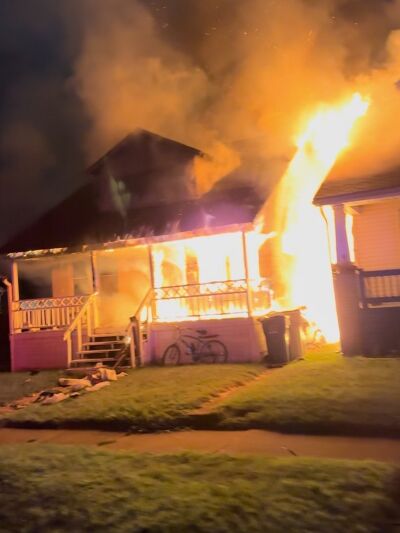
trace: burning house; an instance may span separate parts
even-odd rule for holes
[[[344,354],[362,353],[375,326],[374,344],[378,351],[393,350],[397,341],[388,346],[378,343],[387,330],[376,323],[396,320],[399,297],[399,173],[394,173],[387,188],[380,178],[364,181],[362,187],[346,191],[345,182],[331,184],[329,176],[339,154],[348,146],[353,127],[367,111],[369,103],[357,93],[336,108],[323,108],[310,120],[296,141],[297,149],[283,176],[265,200],[253,188],[237,179],[225,179],[200,198],[196,193],[195,162],[203,156],[198,150],[145,131],[130,135],[89,168],[89,182],[0,250],[11,264],[11,279],[2,281],[7,286],[12,370],[77,367],[99,362],[114,364],[129,341],[131,364],[160,363],[168,348],[188,329],[200,336],[223,341],[231,361],[259,361],[267,349],[259,317],[278,312],[302,308],[309,327],[330,342],[340,340]],[[372,229],[376,224],[390,235],[386,241],[377,235],[374,261],[370,252]],[[331,254],[328,247],[327,226],[330,234]],[[334,266],[334,283],[331,274],[331,262]]]
[[[11,283],[7,281],[12,370],[92,365],[98,361],[112,363],[121,350],[122,340],[129,336],[136,344],[132,349],[132,359],[139,353],[143,364],[159,361],[166,346],[177,336],[177,327],[193,327],[194,322],[225,338],[231,360],[259,360],[266,348],[256,317],[271,307],[271,293],[268,284],[260,277],[258,251],[264,237],[254,230],[252,222],[262,202],[252,188],[242,185],[215,190],[199,199],[196,195],[193,171],[194,159],[201,154],[197,150],[141,130],[123,140],[89,169],[90,179],[86,185],[45,215],[1,250],[11,262]]]

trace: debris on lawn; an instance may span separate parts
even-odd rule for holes
[[[87,392],[95,392],[109,385],[113,381],[115,381],[128,375],[125,371],[117,374],[115,370],[104,366],[99,362],[94,369],[90,370],[86,376],[82,378],[76,378],[60,377],[58,381],[58,386],[35,393],[8,404],[0,408],[0,412],[6,413],[15,410],[22,409],[34,403],[39,403],[42,405],[50,405],[61,402],[69,398],[76,398]]]
[[[90,380],[86,378],[79,379],[67,378],[59,378],[59,385],[63,387],[70,387],[71,391],[73,392],[77,392],[87,387],[90,387],[92,384]]]
[[[96,384],[87,388],[86,391],[89,392],[93,392],[101,389],[105,387],[110,385],[110,382],[108,381],[101,381],[103,382],[99,382]]]
[[[53,404],[58,403],[65,400],[70,396],[61,392],[59,393],[56,393],[50,396],[48,396],[40,403],[43,405],[49,405]]]

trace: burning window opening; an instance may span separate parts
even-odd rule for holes
[[[153,245],[152,254],[155,294],[155,320],[162,321],[194,320],[202,317],[215,318],[225,318],[229,316],[244,317],[266,314],[272,307],[272,293],[269,282],[260,275],[259,250],[261,245],[269,236],[250,231],[191,237],[186,239]]]

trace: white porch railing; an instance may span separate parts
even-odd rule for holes
[[[195,284],[163,287],[154,289],[154,315],[155,321],[172,321],[199,318],[207,318],[239,316],[249,316],[265,312],[271,307],[272,295],[268,281],[263,279],[257,280],[238,279]]]
[[[22,300],[12,302],[12,333],[16,333],[24,331],[36,331],[42,329],[64,329],[72,323],[88,300],[89,296],[73,296],[69,297],[49,298]]]
[[[81,351],[84,338],[92,336],[94,331],[97,326],[98,320],[96,301],[97,292],[88,297],[85,303],[69,326],[64,335],[64,339],[67,343],[68,365],[69,367],[72,360],[74,351],[73,348],[73,335],[76,334],[76,352]]]

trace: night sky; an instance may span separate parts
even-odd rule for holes
[[[250,19],[251,11],[275,3],[268,0],[157,0],[0,0],[0,244],[78,187],[85,180],[84,169],[93,159],[131,127],[125,123],[108,131],[97,116],[99,112],[87,96],[87,91],[97,92],[89,83],[82,88],[82,57],[87,60],[89,50],[88,37],[107,20],[107,9],[124,10],[132,16],[131,31],[140,35],[132,59],[133,64],[147,56],[157,57],[158,53],[170,73],[172,64],[180,63],[186,76],[179,87],[178,107],[183,109],[176,132],[170,127],[172,111],[161,124],[140,114],[132,117],[131,126],[147,126],[185,141],[196,143],[197,139],[188,125],[200,123],[208,113],[218,117],[231,111],[223,106],[223,91],[228,91],[235,82],[233,75],[240,63],[252,62],[244,43],[231,54],[223,52],[260,34],[264,43],[274,33],[270,26],[263,26],[263,20]],[[390,30],[398,27],[392,12],[383,12],[386,8],[397,3],[386,0],[338,0],[314,1],[290,0],[289,4],[325,5],[333,25],[342,20],[351,25],[353,41],[347,47],[343,70],[365,69],[384,60],[383,44]],[[228,137],[234,141],[243,124],[233,124],[229,133],[209,118],[208,127],[225,141]],[[119,87],[115,84],[115,98],[102,100],[118,114]],[[141,33],[145,19],[150,33],[148,43]],[[368,41],[368,51],[360,53],[358,43]],[[192,73],[199,78],[198,84],[192,87],[190,83]],[[171,81],[166,98],[174,94],[175,87]],[[163,75],[161,70],[160,80],[153,82],[163,87]],[[129,41],[124,50],[124,66],[127,60],[126,51],[130,46]],[[103,22],[97,14],[102,11],[106,12]],[[162,90],[157,97],[158,105],[164,96]],[[106,76],[107,66],[102,65],[102,75]],[[107,46],[108,37],[105,33],[103,46]],[[246,132],[254,121],[248,120]],[[142,89],[151,93],[151,85]],[[187,97],[188,106],[181,105]],[[210,53],[210,41],[215,51]],[[191,88],[191,94],[185,92],[187,87]],[[259,126],[256,135],[263,129]]]

